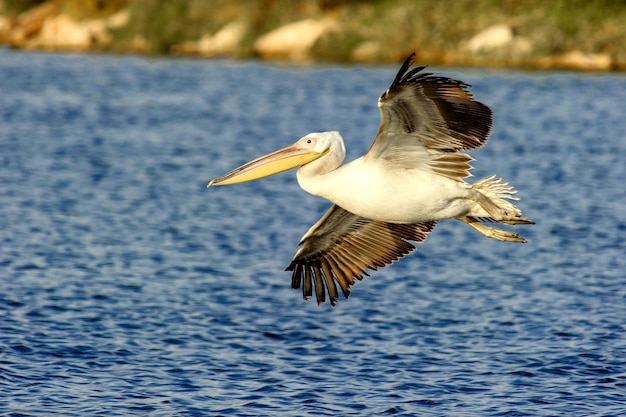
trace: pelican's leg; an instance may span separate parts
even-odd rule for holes
[[[498,221],[504,218],[511,217],[507,211],[499,207],[494,202],[479,191],[470,188],[469,193],[470,199],[480,206],[493,220]]]
[[[486,226],[478,221],[478,220],[470,216],[456,218],[459,220],[464,222],[488,238],[492,238],[500,241],[526,243],[527,241],[516,233],[504,230]]]
[[[520,224],[534,224],[534,222],[528,218],[522,216],[521,213],[517,207],[509,202],[499,200],[511,210],[508,210],[496,204],[488,197],[474,190],[477,195],[475,198],[472,198],[483,210],[489,214],[490,220],[501,223],[513,225]],[[479,217],[483,217],[475,213],[471,213]]]
[[[498,189],[492,190],[488,186],[499,186],[500,182],[494,181],[490,178],[483,180],[475,184],[469,190],[469,199],[476,203],[480,208],[486,212],[489,216],[485,216],[474,210],[469,213],[473,217],[488,217],[492,220],[497,222],[514,225],[517,224],[535,224],[532,220],[522,216],[519,208],[505,199],[518,199],[512,195],[512,193],[507,186],[503,192]]]

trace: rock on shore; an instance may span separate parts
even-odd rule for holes
[[[124,25],[128,22],[129,16],[127,9],[103,19],[93,19],[78,21],[58,11],[56,4],[52,2],[45,2],[19,15],[15,19],[1,18],[0,23],[0,40],[14,48],[25,49],[58,50],[85,51],[100,50],[111,42],[110,30]]]

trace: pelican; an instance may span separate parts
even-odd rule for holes
[[[364,156],[342,165],[346,153],[342,136],[336,131],[307,134],[292,145],[251,161],[208,183],[207,187],[240,183],[265,177],[297,167],[297,182],[308,193],[328,199],[334,205],[303,235],[296,253],[286,270],[292,271],[292,289],[302,288],[303,299],[312,298],[314,286],[318,305],[326,300],[326,292],[333,307],[339,298],[337,284],[347,300],[352,285],[373,270],[384,267],[416,249],[413,243],[423,242],[439,220],[456,219],[467,224],[484,236],[506,242],[527,242],[513,232],[486,225],[500,223],[511,225],[532,224],[510,200],[518,200],[513,187],[496,176],[490,176],[471,184],[466,182],[473,158],[461,151],[480,148],[486,143],[492,127],[492,113],[489,107],[475,100],[469,90],[470,85],[458,80],[422,72],[426,66],[412,67],[415,54],[411,54],[401,67],[391,85],[378,100],[381,117],[379,129],[372,145]]]

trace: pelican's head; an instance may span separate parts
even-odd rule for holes
[[[294,144],[251,161],[218,178],[211,180],[206,187],[217,185],[227,185],[245,182],[266,177],[294,168],[306,165],[327,155],[332,157],[332,163],[336,163],[333,169],[339,166],[345,156],[345,149],[342,137],[337,131],[312,133],[301,138]]]

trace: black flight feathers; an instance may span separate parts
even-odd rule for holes
[[[383,98],[393,89],[401,85],[409,83],[418,83],[422,81],[425,81],[450,84],[456,85],[463,89],[471,99],[472,95],[465,89],[472,86],[462,81],[452,79],[447,77],[437,76],[430,73],[424,73],[418,74],[428,66],[424,65],[418,66],[409,71],[414,61],[415,53],[412,53],[404,62],[395,77],[394,80],[390,86],[380,97]]]
[[[444,123],[452,142],[449,148],[436,146],[440,151],[449,152],[479,148],[486,143],[491,131],[493,117],[491,109],[482,103],[473,99],[473,95],[469,91],[470,84],[447,77],[439,76],[428,73],[419,73],[427,67],[420,66],[410,69],[415,57],[414,52],[404,62],[391,85],[380,97],[381,102],[392,101],[398,97],[405,97],[407,90],[411,91],[416,103],[421,102],[425,109],[433,104]]]

